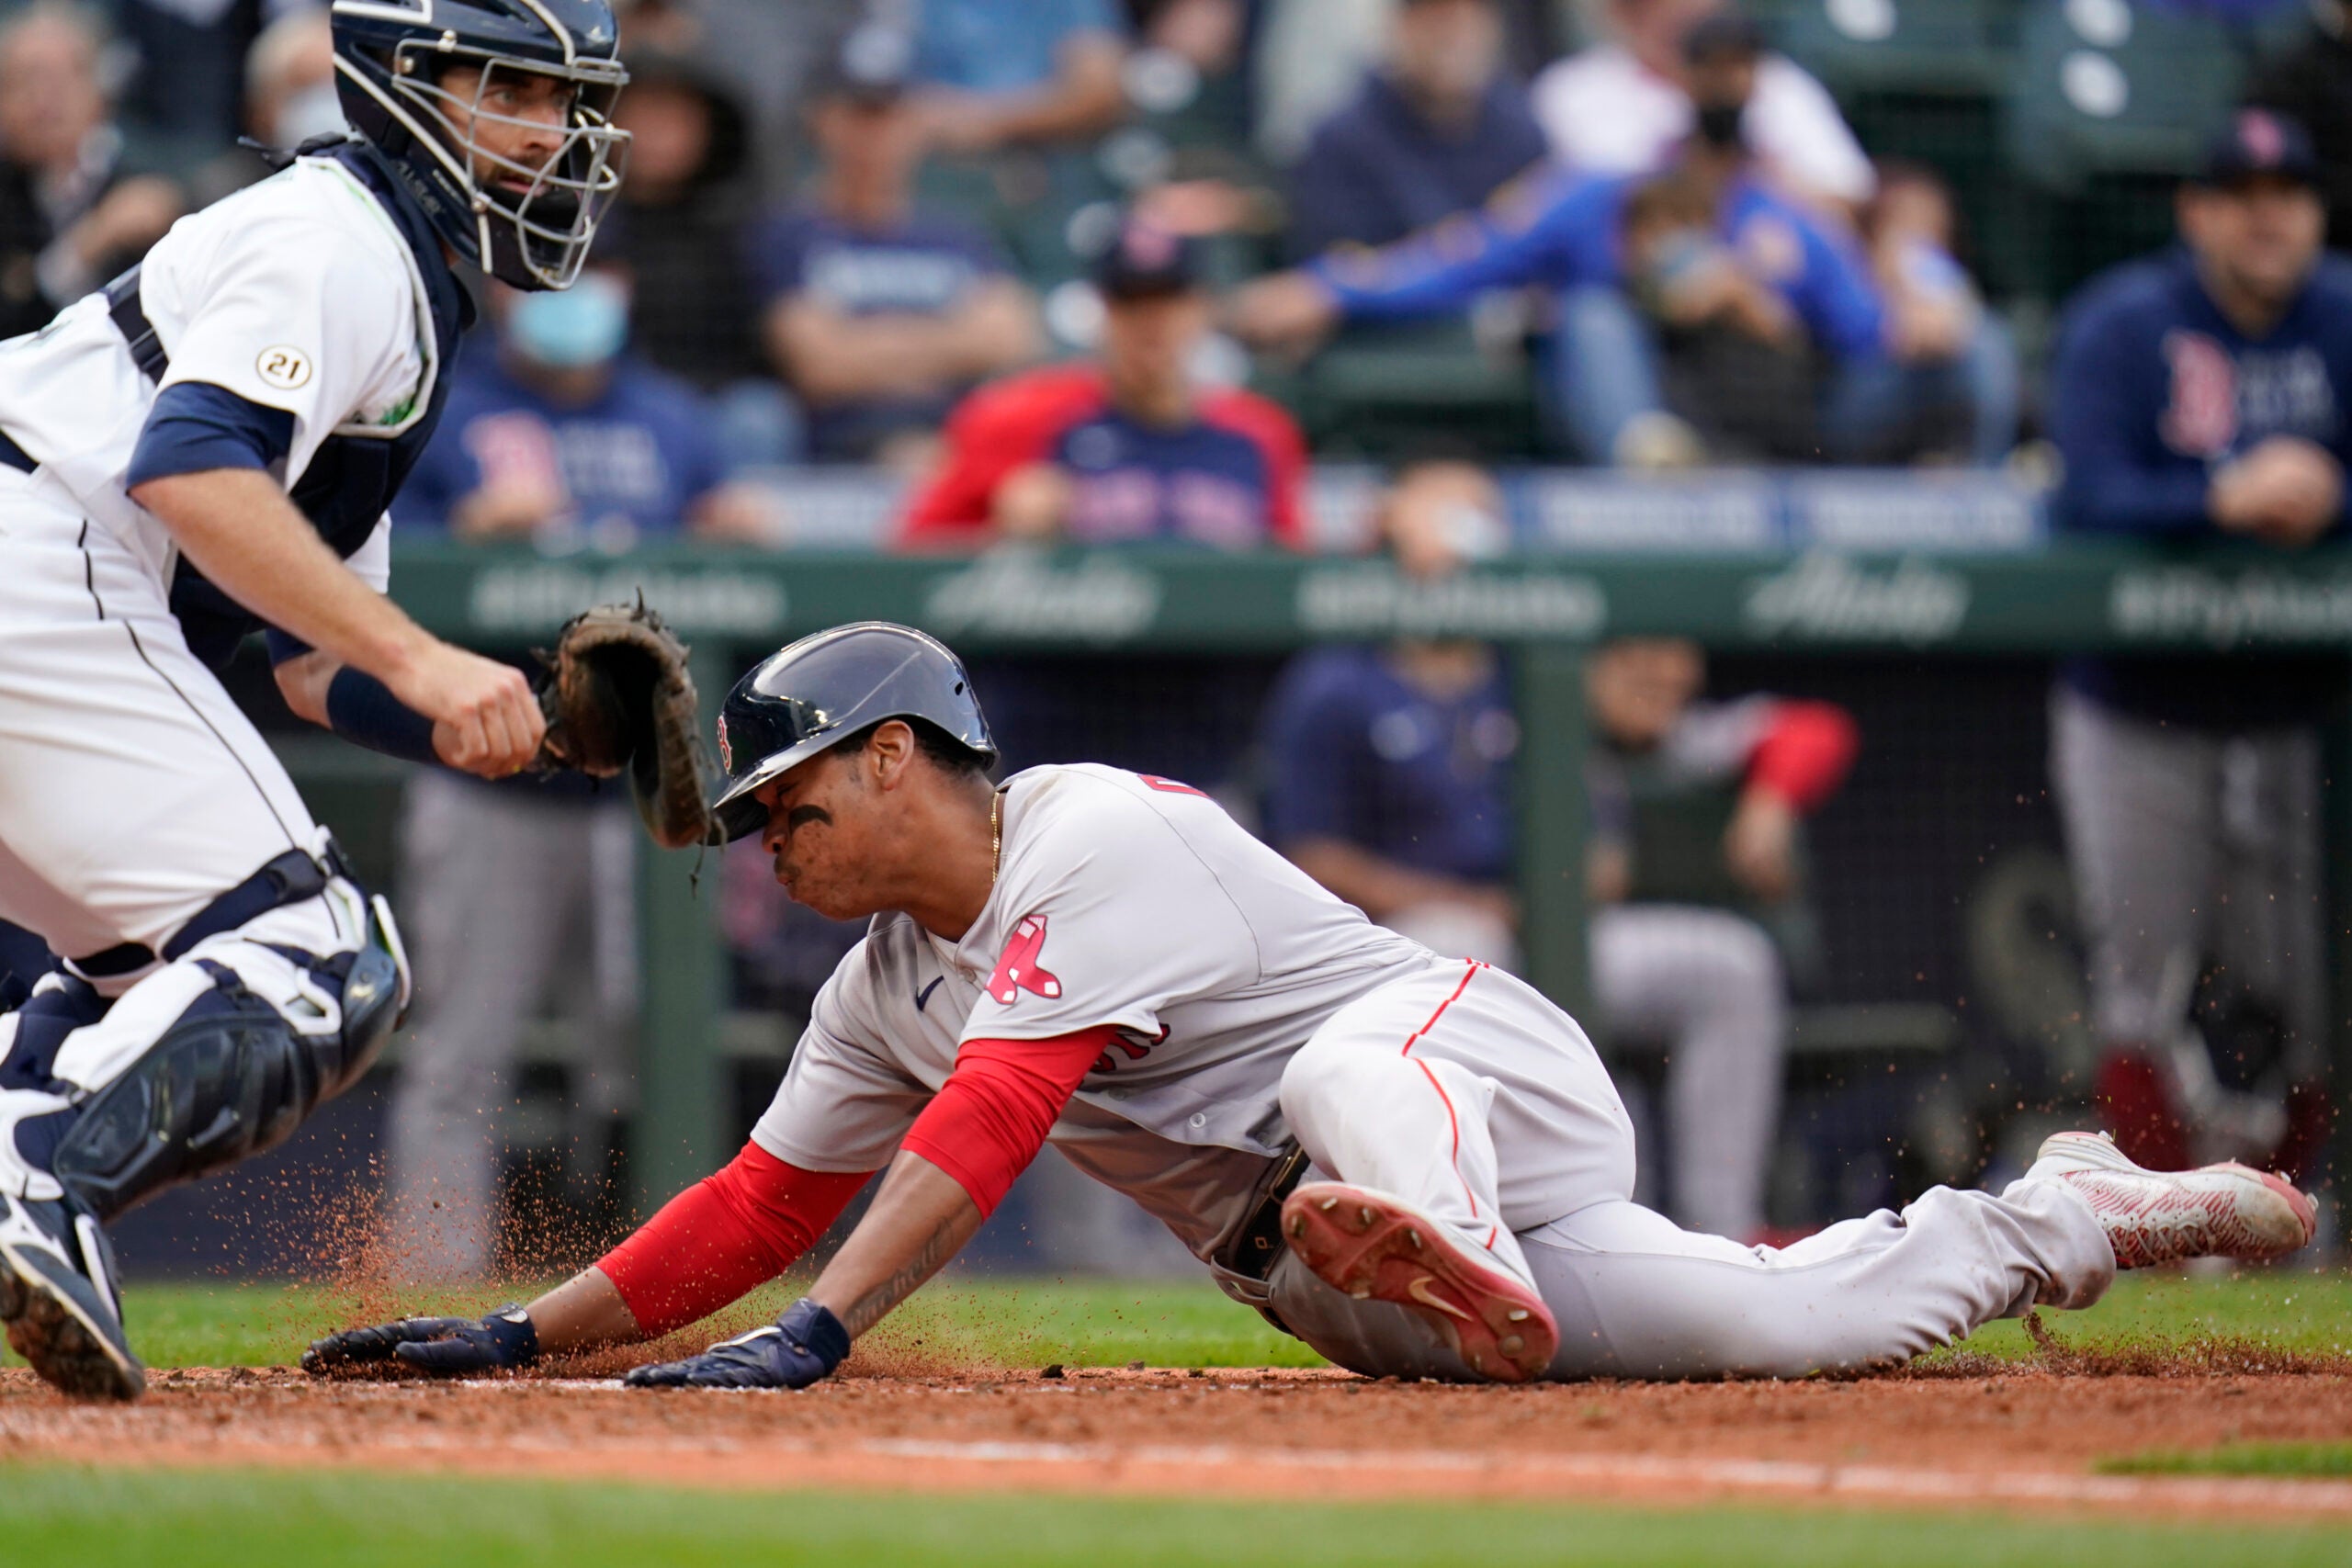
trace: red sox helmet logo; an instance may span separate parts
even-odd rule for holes
[[[1062,995],[1059,979],[1036,962],[1046,935],[1046,916],[1036,914],[1023,919],[1016,927],[985,987],[998,1004],[1009,1006],[1015,1002],[1023,988],[1051,1000]]]

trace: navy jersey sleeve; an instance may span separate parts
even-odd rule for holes
[[[689,510],[703,497],[720,486],[729,478],[702,399],[684,382],[670,385],[667,415],[663,422],[663,447],[682,509]]]
[[[126,488],[132,489],[159,478],[231,468],[267,469],[285,461],[291,450],[295,421],[292,412],[257,404],[224,388],[208,382],[184,381],[164,386],[157,396],[140,435],[126,473]]]
[[[461,499],[481,486],[481,468],[465,443],[470,412],[452,408],[437,427],[393,501],[390,509],[395,527],[408,533],[447,529],[450,514]]]
[[[2058,515],[2063,525],[2091,531],[2181,535],[2207,527],[2208,475],[2202,466],[2163,449],[2155,434],[2170,380],[2161,362],[2160,335],[2123,290],[2095,284],[2064,321],[2051,372],[2047,418],[2065,468]]]
[[[1376,171],[1367,165],[1356,111],[1351,107],[1329,118],[1318,128],[1287,181],[1289,198],[1288,241],[1293,257],[1305,262],[1344,242],[1376,243],[1398,232]]]
[[[1309,838],[1329,838],[1363,844],[1371,839],[1355,784],[1363,740],[1363,725],[1347,655],[1342,649],[1309,653],[1292,662],[1271,700],[1262,735],[1269,773],[1264,803],[1265,837],[1278,848]]]
[[[1558,289],[1614,280],[1616,223],[1624,180],[1577,178],[1549,171],[1509,185],[1480,213],[1461,215],[1397,243],[1369,252],[1334,253],[1307,269],[1329,288],[1351,320],[1389,320],[1458,310],[1489,289],[1534,284]]]
[[[1012,274],[1014,270],[1012,259],[996,236],[979,226],[957,223],[951,231],[951,243],[967,255],[978,276],[985,276]]]
[[[746,262],[756,297],[763,308],[771,307],[780,299],[798,292],[803,286],[807,258],[813,236],[813,225],[805,214],[786,211],[774,214],[752,227],[745,242]]]

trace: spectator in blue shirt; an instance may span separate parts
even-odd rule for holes
[[[1546,144],[1522,86],[1503,68],[1504,28],[1496,0],[1405,0],[1392,20],[1386,66],[1367,75],[1354,101],[1319,126],[1291,177],[1289,244],[1302,261],[1341,243],[1385,245],[1452,215],[1478,207],[1502,185],[1545,157]]]
[[[1699,460],[1706,449],[1661,376],[1661,354],[1697,344],[1700,369],[1725,343],[1757,344],[1783,360],[1802,355],[1827,366],[1817,410],[1826,456],[1879,458],[1887,431],[1905,424],[1912,406],[1965,370],[1950,364],[1889,360],[1884,308],[1868,267],[1848,233],[1754,178],[1740,121],[1755,77],[1756,35],[1742,18],[1724,15],[1693,28],[1686,46],[1698,125],[1669,169],[1657,177],[1582,177],[1556,171],[1508,186],[1478,214],[1463,214],[1400,244],[1372,254],[1338,254],[1246,290],[1237,307],[1237,327],[1261,343],[1313,342],[1338,321],[1396,319],[1455,308],[1490,288],[1538,285],[1558,296],[1558,319],[1552,359],[1555,412],[1571,446],[1590,461],[1666,465]],[[1624,220],[1629,201],[1657,180],[1702,195],[1713,220],[1712,232],[1663,233],[1629,259]],[[1728,431],[1771,457],[1813,457],[1753,432]],[[1752,353],[1737,355],[1724,373],[1776,365]],[[1645,219],[1670,214],[1677,202],[1645,199]]]
[[[805,410],[808,452],[819,460],[881,460],[910,470],[925,466],[936,431],[956,401],[975,385],[1038,355],[1043,346],[1034,302],[990,238],[962,220],[917,209],[910,188],[924,149],[922,113],[908,92],[907,59],[893,35],[869,27],[850,35],[832,71],[814,92],[809,113],[820,163],[808,198],[758,226],[752,245],[769,356]]]
[[[1065,144],[1088,141],[1114,126],[1126,111],[1121,74],[1127,52],[1124,22],[1112,0],[915,0],[915,71],[924,118],[935,146],[954,153],[984,153],[1012,146]]]
[[[649,536],[690,530],[707,536],[760,541],[775,533],[771,510],[761,496],[728,481],[703,400],[685,384],[625,353],[630,290],[623,274],[599,266],[565,292],[503,295],[503,319],[495,350],[460,357],[442,423],[393,504],[395,526],[412,530],[443,529],[462,539],[527,538],[550,548],[578,544],[616,553]]]
[[[2088,938],[2093,1021],[2104,1050],[2098,1085],[2103,1112],[2127,1155],[2161,1169],[2235,1156],[2307,1178],[2328,1135],[2326,953],[2320,917],[2320,731],[2344,691],[2341,659],[2232,656],[2077,660],[2064,666],[2052,710],[2052,773]],[[2120,266],[2086,285],[2064,316],[2051,381],[2051,428],[2066,465],[2056,517],[2068,529],[2167,539],[2238,538],[2291,553],[2342,531],[2352,455],[2352,261],[2324,253],[2321,168],[2303,130],[2270,111],[2242,109],[2176,201],[2183,247]],[[2249,1054],[2238,1027],[2226,1048],[2199,1027],[2230,1012],[2263,1019],[2264,1047]]]

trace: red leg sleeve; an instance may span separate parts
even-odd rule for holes
[[[901,1145],[940,1168],[962,1185],[984,1216],[991,1213],[1017,1177],[1035,1156],[1052,1125],[1080,1081],[1114,1042],[1115,1030],[1104,1026],[1068,1035],[1033,1042],[972,1038],[960,1044],[955,1071],[916,1120]]]
[[[702,1318],[783,1272],[821,1235],[872,1174],[814,1172],[785,1163],[752,1143],[729,1166],[678,1195],[595,1265],[615,1285],[644,1334],[655,1337]]]

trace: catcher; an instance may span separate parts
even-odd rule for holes
[[[1168,1224],[1226,1288],[1335,1361],[1362,1372],[1463,1380],[1781,1374],[1894,1362],[2032,1305],[2088,1306],[2122,1268],[2199,1255],[2272,1258],[2310,1239],[2312,1203],[2278,1179],[2232,1165],[2168,1176],[2140,1170],[2091,1134],[2053,1136],[2029,1174],[1998,1195],[1943,1189],[1779,1251],[1684,1232],[1631,1201],[1634,1140],[1617,1093],[1577,1024],[1525,985],[1480,963],[1441,958],[1332,897],[1186,784],[1094,765],[1037,767],[991,785],[994,744],[963,665],[939,642],[903,626],[865,622],[803,638],[757,666],[729,696],[718,733],[727,782],[712,810],[722,840],[758,833],[793,897],[833,918],[874,917],[820,995],[775,1102],[732,1164],[681,1195],[594,1267],[535,1302],[477,1319],[417,1318],[328,1336],[305,1353],[306,1369],[480,1371],[678,1330],[790,1267],[877,1169],[888,1168],[870,1207],[805,1296],[771,1326],[628,1376],[634,1386],[802,1387],[831,1374],[861,1336],[954,1257],[1045,1142]]]
[[[474,314],[459,263],[527,293],[563,289],[576,278],[619,182],[628,140],[610,117],[626,75],[605,0],[436,0],[428,6],[336,0],[330,16],[337,92],[351,134],[316,137],[285,155],[280,172],[182,220],[130,270],[0,350],[0,919],[37,933],[62,964],[0,998],[0,1322],[40,1377],[72,1395],[132,1399],[144,1374],[123,1330],[104,1224],[146,1194],[270,1148],[372,1061],[409,998],[409,973],[390,908],[361,886],[220,675],[248,634],[266,629],[277,686],[297,716],[380,751],[499,777],[531,762],[546,726],[522,673],[424,633],[386,594],[392,547],[387,513],[447,410],[458,339]]]

